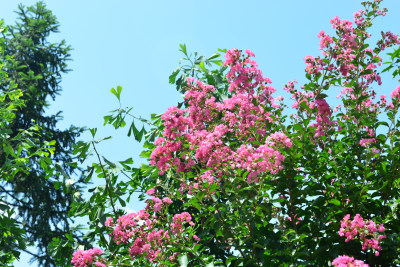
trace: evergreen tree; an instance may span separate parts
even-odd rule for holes
[[[63,41],[56,43],[50,43],[48,39],[50,34],[58,32],[59,24],[56,18],[43,2],[40,2],[30,7],[18,6],[18,20],[14,26],[9,26],[7,31],[4,35],[4,49],[3,60],[8,62],[5,68],[9,78],[23,93],[22,99],[25,105],[15,112],[15,118],[10,124],[11,134],[10,138],[17,135],[21,129],[28,129],[36,124],[40,128],[40,134],[35,140],[38,146],[43,146],[54,140],[55,149],[50,158],[37,157],[31,157],[27,163],[30,170],[28,174],[21,172],[8,181],[0,179],[0,194],[3,202],[15,208],[19,216],[18,221],[24,226],[27,243],[37,248],[37,251],[26,251],[33,256],[32,260],[37,262],[42,266],[54,266],[55,262],[51,258],[48,246],[53,238],[61,238],[72,231],[68,217],[68,212],[73,199],[73,194],[68,188],[66,181],[71,175],[79,176],[79,170],[76,165],[71,163],[74,159],[71,151],[76,139],[84,129],[72,126],[64,131],[57,128],[57,122],[62,119],[60,111],[55,115],[47,115],[45,112],[50,100],[54,100],[62,89],[60,85],[62,73],[68,73],[67,63],[70,59],[71,48]],[[11,83],[1,83],[0,91],[5,92],[11,89]],[[74,187],[79,189],[83,181],[79,178]],[[4,164],[5,159],[0,157],[0,167]]]

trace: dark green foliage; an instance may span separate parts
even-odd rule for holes
[[[49,106],[49,99],[53,100],[61,91],[60,83],[62,74],[68,72],[67,63],[70,59],[70,47],[66,45],[64,40],[58,43],[51,43],[47,40],[51,33],[57,33],[59,25],[54,14],[40,1],[36,5],[27,8],[20,5],[17,12],[19,21],[13,26],[9,26],[8,32],[4,34],[5,51],[2,60],[7,61],[5,68],[10,80],[17,85],[23,94],[24,107],[19,109],[15,113],[15,119],[8,125],[11,131],[10,140],[17,135],[21,129],[28,129],[36,124],[40,130],[34,141],[39,146],[47,146],[54,140],[54,152],[49,159],[37,156],[31,157],[27,163],[29,173],[20,172],[8,181],[0,179],[0,196],[4,197],[4,202],[10,206],[14,207],[19,217],[19,223],[24,222],[27,243],[34,246],[37,250],[32,250],[33,260],[38,262],[42,266],[55,266],[47,247],[53,238],[65,238],[65,234],[72,231],[68,217],[73,195],[65,184],[70,175],[77,175],[78,169],[72,164],[68,164],[73,161],[72,146],[83,129],[72,126],[65,130],[57,129],[57,122],[62,119],[60,111],[55,115],[45,115],[45,108]],[[10,83],[1,83],[0,92],[7,92],[11,88]],[[4,157],[0,157],[0,167],[7,161]],[[75,184],[75,188],[79,189],[80,180]],[[62,170],[63,176],[58,172]]]

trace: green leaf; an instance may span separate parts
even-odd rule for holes
[[[55,169],[62,174],[65,179],[69,179],[69,176],[65,171],[61,164],[62,163],[56,163],[55,165]]]
[[[133,159],[131,158],[129,158],[123,161],[119,161],[119,163],[125,167],[128,167],[128,165],[133,164]]]
[[[121,198],[118,198],[119,201],[122,207],[125,207],[126,206],[126,202]]]
[[[101,142],[105,140],[108,140],[112,138],[111,136],[106,136],[108,137],[101,138],[94,141],[96,144]]]
[[[203,56],[198,57],[195,61],[195,64],[198,65],[202,62],[206,60],[207,59]]]
[[[341,204],[339,200],[335,199],[333,199],[328,202],[331,203],[335,205],[335,206],[339,206]]]
[[[60,188],[62,184],[62,182],[60,181],[55,181],[54,183],[54,187],[56,190],[60,189]]]
[[[200,68],[206,73],[208,73],[208,71],[205,67],[204,61],[203,61],[199,63]]]
[[[157,131],[157,129],[155,129],[151,131],[146,134],[145,133],[146,140],[151,141],[149,142],[154,142]]]
[[[213,55],[212,55],[207,59],[208,61],[219,57],[221,55],[215,52]]]
[[[103,117],[104,119],[104,126],[111,120],[113,116],[112,115],[108,115]]]
[[[183,44],[178,45],[180,46],[180,50],[178,50],[182,52],[187,56],[188,56],[187,53],[186,46],[187,45]]]
[[[390,65],[382,71],[383,72],[381,73],[386,72],[393,68],[395,66],[392,65]]]
[[[114,168],[116,167],[116,164],[110,161],[106,158],[103,156],[102,155],[103,160],[110,166]]]
[[[176,78],[180,71],[181,67],[178,66],[169,77],[169,82],[170,84],[174,84],[176,80]]]
[[[317,95],[316,99],[324,99],[328,97],[328,95],[321,93]]]
[[[134,136],[136,141],[141,142],[142,138],[145,134],[146,132],[144,126],[142,126],[142,128],[140,132],[139,131],[135,132],[134,131]]]
[[[104,208],[101,206],[99,206],[96,212],[96,216],[95,219],[98,220],[104,215]]]
[[[74,240],[71,234],[70,233],[66,233],[65,235],[67,239],[71,241],[72,242],[74,242]]]
[[[115,95],[118,99],[120,102],[120,96],[122,89],[122,87],[121,86],[117,86],[117,90],[114,89],[116,88],[112,88],[110,91],[111,93]]]
[[[373,73],[373,70],[371,69],[367,69],[363,71],[360,73],[360,76],[371,74]]]
[[[94,138],[97,131],[97,128],[89,128],[89,130],[93,138]]]

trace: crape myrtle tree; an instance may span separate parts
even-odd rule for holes
[[[12,207],[17,215],[17,222],[22,225],[25,232],[25,242],[33,247],[23,250],[32,255],[32,260],[37,261],[40,266],[51,266],[55,264],[47,247],[53,238],[66,239],[66,234],[71,234],[76,230],[70,227],[70,221],[68,214],[74,193],[69,189],[67,182],[72,174],[78,170],[76,165],[70,163],[73,161],[72,146],[83,129],[72,126],[64,131],[57,128],[57,123],[61,118],[60,112],[55,115],[48,115],[44,113],[49,105],[49,100],[53,100],[61,91],[61,75],[68,72],[67,63],[70,58],[70,47],[63,41],[52,43],[48,41],[50,34],[58,32],[59,25],[54,15],[40,2],[28,8],[20,5],[17,12],[18,17],[16,24],[8,27],[8,31],[3,33],[4,51],[1,56],[1,60],[6,63],[3,70],[8,74],[8,79],[0,84],[0,92],[4,95],[9,94],[16,84],[22,95],[20,99],[25,105],[16,107],[13,120],[7,123],[9,139],[13,140],[20,134],[21,130],[27,130],[36,126],[38,130],[34,143],[38,147],[53,145],[53,153],[48,157],[33,155],[24,163],[29,172],[19,172],[10,179],[0,179],[0,193],[2,204]],[[7,164],[7,158],[1,150],[0,166]],[[27,149],[18,152],[21,157],[27,157],[32,151]],[[77,191],[80,187],[80,180],[75,187]],[[12,147],[16,146],[15,142],[11,142]],[[5,101],[11,100],[8,96]]]
[[[397,115],[400,104],[400,86],[393,88],[390,96],[380,94],[383,82],[379,73],[391,70],[394,78],[398,80],[400,56],[398,36],[390,32],[382,32],[377,42],[372,42],[368,31],[375,19],[386,15],[387,10],[380,8],[381,0],[362,2],[363,9],[354,13],[353,21],[337,18],[331,19],[333,34],[322,31],[318,34],[321,55],[304,57],[306,83],[299,85],[292,79],[283,88],[293,98],[289,108],[281,95],[273,96],[276,90],[257,67],[253,52],[232,49],[225,51],[225,61],[221,61],[217,53],[208,58],[187,53],[186,46],[181,45],[185,64],[177,68],[169,78],[183,94],[184,102],[169,108],[165,113],[151,116],[151,120],[135,117],[129,109],[119,108],[105,118],[105,123],[118,128],[125,126],[128,117],[134,118],[127,133],[139,141],[144,140],[144,150],[140,156],[148,160],[147,164],[134,168],[131,159],[114,163],[99,155],[95,145],[101,140],[78,144],[75,153],[86,155],[91,146],[100,161],[87,169],[105,180],[104,185],[92,188],[90,199],[75,201],[70,215],[89,216],[91,227],[88,234],[95,247],[82,247],[73,253],[71,263],[75,266],[347,266],[397,266],[400,262],[399,212],[400,152],[400,122]],[[143,210],[127,214],[120,209],[135,190],[141,191],[147,205]],[[387,64],[383,66],[383,56],[394,47]],[[333,107],[328,96],[340,98],[340,104]],[[120,101],[121,87],[110,90]],[[141,129],[136,126],[140,120],[144,124]],[[121,176],[127,176],[131,179],[127,183]],[[92,134],[95,138],[96,129],[92,129]]]

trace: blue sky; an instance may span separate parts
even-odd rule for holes
[[[69,65],[73,71],[65,75],[62,82],[63,92],[50,107],[48,113],[63,111],[64,121],[60,123],[60,129],[72,124],[77,126],[98,127],[98,137],[113,135],[112,139],[101,145],[100,150],[106,157],[114,161],[131,157],[139,163],[140,146],[131,138],[126,137],[127,130],[116,132],[110,126],[103,127],[103,116],[118,106],[116,98],[109,92],[112,87],[123,86],[122,106],[134,106],[133,113],[147,118],[152,113],[161,113],[182,99],[173,86],[168,84],[168,77],[177,65],[181,55],[178,51],[179,43],[185,43],[189,51],[196,51],[207,56],[221,48],[249,49],[255,52],[257,61],[265,76],[270,77],[275,88],[281,93],[283,84],[294,78],[300,82],[304,80],[304,68],[303,57],[307,55],[320,56],[317,34],[321,30],[332,32],[329,20],[337,15],[342,19],[352,19],[353,13],[361,8],[361,1],[351,0],[300,1],[292,0],[268,1],[207,0],[197,1],[192,0],[148,1],[122,0],[109,1],[97,0],[86,0],[52,1],[44,1],[57,17],[60,23],[60,33],[52,37],[52,40],[64,39],[73,47],[72,60]],[[400,13],[400,0],[385,0],[382,5],[390,10],[388,15],[378,20],[373,29],[372,34],[378,37],[381,30],[390,30],[395,33],[400,33],[400,25],[398,21]],[[12,24],[15,19],[14,11],[20,1],[0,0],[1,7],[0,16],[8,24]],[[383,78],[383,85],[377,89],[378,94],[384,93],[389,94],[397,85],[393,82],[386,82]],[[16,262],[16,266],[28,266],[25,256],[20,263]],[[25,0],[23,5],[32,5],[37,1]],[[135,210],[141,205],[134,201],[131,208]],[[89,134],[83,134],[82,139],[89,140]]]

